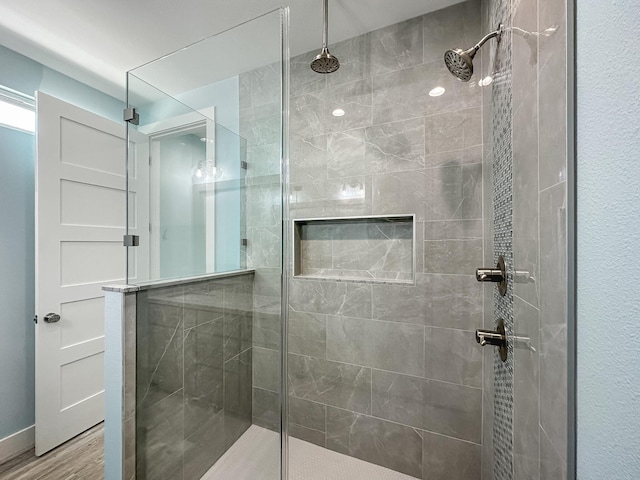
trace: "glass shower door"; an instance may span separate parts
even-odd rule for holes
[[[128,284],[137,286],[135,375],[127,376],[135,386],[133,454],[136,478],[143,480],[262,478],[273,480],[281,478],[281,354],[282,203],[283,101],[286,21],[287,9],[278,9],[128,72],[128,105],[131,118],[127,125],[129,138],[128,239]]]

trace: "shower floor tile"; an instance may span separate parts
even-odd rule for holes
[[[415,480],[415,478],[404,474],[317,446],[295,438],[289,438],[290,480]],[[253,424],[200,480],[277,480],[279,476],[279,434]]]

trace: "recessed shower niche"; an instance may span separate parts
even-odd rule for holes
[[[294,277],[301,278],[371,282],[378,283],[413,283],[415,276],[415,260],[414,215],[395,215],[389,216],[343,217],[293,220],[293,233]]]

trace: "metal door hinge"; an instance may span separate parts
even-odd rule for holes
[[[129,108],[125,108],[123,112],[123,117],[124,121],[128,122],[134,125],[139,125],[139,114],[137,113],[135,108],[131,107]]]
[[[139,246],[139,236],[137,235],[124,235],[123,238],[123,245],[126,247],[135,247]]]
[[[241,246],[245,246],[245,248],[248,244],[248,239],[246,238],[242,238],[241,241]]]
[[[38,322],[38,317],[39,316],[35,315],[33,320],[36,325]]]

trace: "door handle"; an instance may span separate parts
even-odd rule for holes
[[[53,313],[49,313],[45,315],[44,320],[47,323],[57,323],[60,319],[61,318],[59,314]]]

